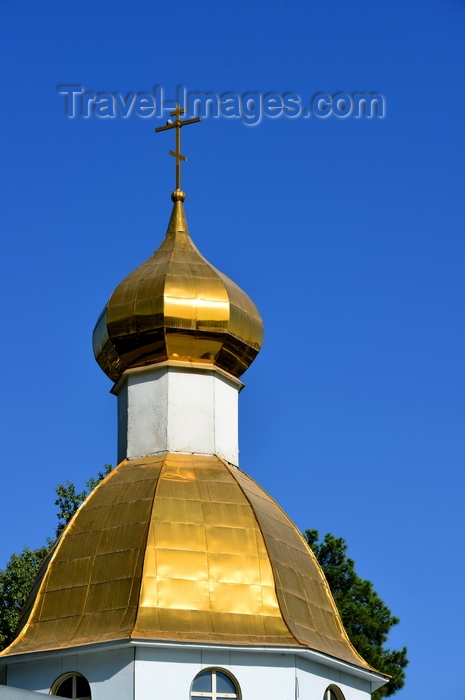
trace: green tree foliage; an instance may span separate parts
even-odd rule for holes
[[[0,651],[12,641],[22,608],[42,562],[48,551],[48,546],[32,550],[27,547],[19,554],[13,554],[4,570],[0,570]]]
[[[45,546],[32,550],[26,546],[21,553],[12,555],[5,568],[0,571],[0,651],[10,644],[13,639],[22,609],[38,573],[41,565],[54,541],[48,540]],[[57,516],[59,521],[56,530],[56,537],[60,535],[62,531],[84,500],[97,485],[112,469],[111,465],[107,464],[98,473],[96,478],[90,478],[86,483],[86,489],[77,494],[74,484],[68,480],[66,485],[61,484],[56,487],[57,499],[54,504],[60,507]]]
[[[343,538],[336,538],[331,533],[326,534],[322,542],[318,542],[319,534],[317,530],[307,530],[305,534],[308,543],[315,554],[325,574],[346,631],[353,645],[364,659],[372,666],[381,672],[392,677],[390,682],[372,695],[374,700],[391,695],[404,686],[405,678],[405,669],[408,663],[406,647],[399,651],[393,651],[385,647],[390,629],[400,621],[394,616],[375,591],[371,582],[361,578],[356,574],[353,560],[347,557],[347,544]]]

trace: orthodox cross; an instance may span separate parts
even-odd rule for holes
[[[175,116],[176,120],[173,122],[169,119],[166,125],[155,129],[155,132],[176,128],[176,151],[174,152],[170,150],[168,153],[176,158],[176,189],[180,191],[181,177],[181,161],[187,161],[187,157],[181,154],[181,135],[180,137],[181,127],[186,125],[201,121],[200,117],[189,119],[181,120],[181,115],[185,113],[185,110],[181,108],[177,103],[176,108],[173,112],[170,112],[170,116]]]

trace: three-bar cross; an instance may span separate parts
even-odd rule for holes
[[[201,121],[200,117],[188,119],[181,121],[180,116],[186,112],[183,110],[178,103],[175,110],[169,114],[171,116],[175,116],[176,120],[173,122],[169,119],[166,125],[155,129],[155,132],[176,128],[176,151],[174,152],[170,150],[168,153],[176,158],[176,189],[181,190],[181,161],[187,161],[187,157],[181,154],[181,136],[180,138],[181,127],[190,124]]]

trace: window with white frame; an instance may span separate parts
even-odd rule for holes
[[[324,696],[324,700],[345,700],[344,696],[340,690],[340,689],[335,686],[329,686],[326,690]]]
[[[240,693],[238,684],[231,675],[220,669],[206,669],[197,675],[192,684],[190,696],[191,700],[196,700],[200,698],[207,698],[210,700],[218,700],[227,698],[231,699],[240,700]]]
[[[85,677],[75,671],[61,675],[53,684],[49,694],[73,700],[91,700],[91,691],[90,686]]]

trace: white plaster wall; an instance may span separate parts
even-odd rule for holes
[[[90,684],[92,695],[92,700],[133,700],[134,676],[134,648],[127,648],[101,652],[97,651],[70,655],[66,654],[54,653],[35,661],[30,661],[9,664],[7,670],[7,685],[49,694],[51,686],[58,677],[65,673],[74,671],[83,674]]]
[[[127,454],[123,454],[123,444],[119,450],[119,461],[126,458],[131,459],[155,454],[166,451],[168,447],[168,368],[163,368],[158,371],[129,375],[121,400],[118,392],[118,404],[122,400],[125,405],[125,410],[119,411],[119,420],[118,435],[126,436]]]
[[[40,693],[33,691],[24,690],[0,685],[0,700],[45,700],[46,694]]]
[[[84,650],[77,654],[52,653],[38,660],[9,664],[7,682],[9,686],[47,693],[55,680],[64,673],[72,671],[82,673],[91,684],[92,700],[188,700],[192,681],[199,672],[208,667],[224,668],[235,677],[240,687],[243,700],[323,700],[325,691],[330,684],[335,684],[341,689],[346,700],[370,700],[370,684],[369,680],[300,656],[292,653],[271,652],[247,650],[226,650],[211,648],[197,649],[180,645],[167,648],[152,646],[141,646],[92,651]]]
[[[332,684],[336,685],[342,692],[346,700],[370,700],[371,696],[371,684],[366,680],[357,677],[347,675],[347,674],[334,668],[328,667],[303,658],[297,657],[296,662],[297,694],[296,700],[323,700],[325,690]]]
[[[231,671],[237,679],[241,688],[242,700],[254,700],[260,698],[264,700],[295,700],[295,655],[265,654],[252,654],[244,652],[239,652],[232,655],[232,662]]]
[[[165,366],[128,374],[124,384],[118,389],[118,461],[169,452],[215,454],[238,466],[238,386],[226,377],[211,370]]]
[[[160,649],[139,647],[136,652],[135,669],[135,700],[155,700],[168,697],[172,700],[189,700],[190,687],[195,676],[202,670],[209,667],[219,667],[228,670],[236,679],[241,689],[242,700],[323,700],[325,691],[330,684],[335,684],[343,691],[346,700],[370,700],[370,686],[369,681],[347,675],[336,670],[317,663],[310,662],[293,654],[265,653],[241,651]]]
[[[214,382],[215,400],[214,398],[215,411],[214,422],[216,454],[229,462],[238,466],[239,462],[239,450],[238,437],[239,433],[238,416],[238,389],[224,380]]]
[[[215,454],[216,437],[215,432],[215,412],[222,408],[215,406],[214,382],[219,380],[209,373],[195,374],[173,371],[169,371],[168,381],[169,385],[168,402],[168,451],[201,452],[208,454]]]
[[[128,397],[127,384],[125,381],[119,390],[117,397],[117,462],[118,464],[126,458],[128,449],[127,440],[127,434],[128,430],[127,427]]]
[[[135,691],[134,700],[185,700],[189,700],[189,692],[193,677],[198,673],[201,667],[201,656],[199,651],[187,650],[174,651],[165,649],[144,648],[138,647],[136,651],[135,664]]]

